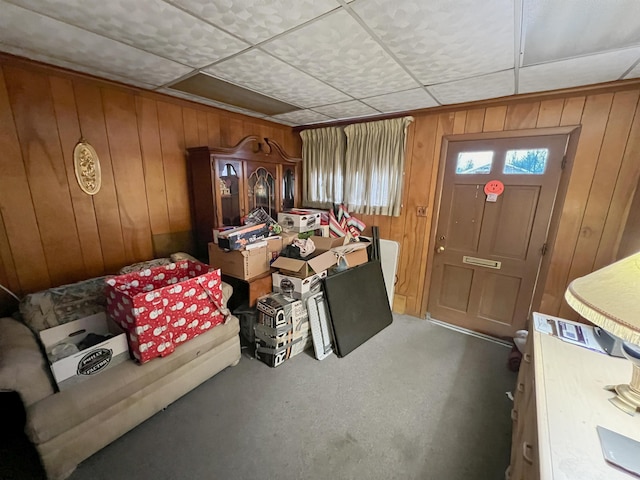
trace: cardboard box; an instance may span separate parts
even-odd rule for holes
[[[221,269],[222,273],[243,280],[248,280],[270,271],[270,253],[268,250],[268,246],[264,246],[249,250],[238,250],[226,251],[212,243],[208,243],[209,257],[209,264],[213,267]]]
[[[269,236],[270,231],[268,226],[265,222],[260,224],[250,225],[235,228],[219,232],[218,237],[218,247],[233,250],[239,250],[243,248],[247,245],[264,239]]]
[[[329,225],[322,225],[313,231],[315,236],[324,237],[330,237],[330,230]]]
[[[258,323],[271,328],[278,328],[288,324],[293,324],[294,327],[307,317],[306,309],[303,302],[276,293],[272,293],[259,299],[256,307],[258,311]]]
[[[233,229],[236,227],[222,226],[224,227],[214,228],[213,231],[213,243],[217,244],[218,242],[218,237],[220,233],[221,232]]]
[[[329,238],[313,236],[311,238],[316,246],[316,251],[305,260],[293,259],[280,256],[272,263],[272,267],[280,269],[287,275],[300,278],[307,278],[315,273],[319,273],[324,271],[336,264],[336,257],[334,253],[329,250],[333,247],[343,245],[346,240],[344,237],[334,238]]]
[[[285,231],[298,232],[305,232],[314,230],[320,226],[321,213],[317,212],[313,212],[306,210],[297,209],[278,213],[278,223],[282,226]]]
[[[300,325],[298,330],[291,324],[287,324],[290,328],[283,331],[272,334],[271,329],[259,324],[255,326],[255,338],[256,346],[255,357],[271,367],[276,367],[280,365],[290,358],[304,351],[312,345],[312,338],[308,320],[304,320]]]
[[[275,260],[280,254],[284,246],[283,241],[283,236],[275,236],[273,237],[269,237],[266,239],[269,256],[269,261]]]
[[[64,343],[72,343],[76,346],[86,338],[89,333],[101,335],[113,334],[112,337],[91,347],[74,354],[50,363],[51,371],[60,390],[65,390],[130,358],[126,334],[116,323],[107,318],[106,313],[99,313],[94,315],[63,324],[40,332],[40,337],[48,356],[55,346]]]
[[[305,278],[300,278],[279,273],[272,273],[272,285],[273,291],[295,299],[305,300],[311,295],[319,292],[322,288],[322,280],[328,275],[326,270]]]
[[[369,261],[367,248],[371,243],[362,241],[360,242],[346,244],[343,246],[333,248],[332,250],[336,255],[337,261],[336,263],[344,268],[351,268],[368,262]],[[344,265],[340,265],[341,259],[344,259]]]

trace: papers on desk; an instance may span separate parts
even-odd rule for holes
[[[534,312],[533,315],[534,328],[539,332],[557,337],[566,342],[592,350],[601,353],[606,354],[605,350],[601,347],[595,335],[594,328],[587,325],[555,317]]]

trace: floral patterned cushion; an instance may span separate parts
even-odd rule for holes
[[[120,269],[119,274],[126,274],[156,267],[163,266],[170,264],[173,261],[169,258],[160,258],[141,262],[126,266]]]
[[[184,252],[178,252],[171,254],[170,258],[172,262],[177,262],[183,260],[198,261],[196,258],[189,254]]]
[[[36,332],[101,312],[106,311],[105,284],[106,277],[98,277],[72,284],[52,288],[47,290],[26,295],[20,303],[19,308],[22,318],[26,325]]]

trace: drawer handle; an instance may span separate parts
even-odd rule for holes
[[[518,411],[516,409],[512,409],[511,412],[511,417],[512,421],[517,422],[518,418]]]
[[[518,392],[524,392],[525,388],[524,387],[524,383],[519,383],[517,387]]]
[[[524,361],[527,363],[531,363],[531,355],[529,353],[525,353],[523,357]]]
[[[529,451],[532,451],[533,449],[532,445],[525,441],[522,445],[522,456],[527,463],[532,464],[533,464],[533,460],[531,456],[529,455]]]

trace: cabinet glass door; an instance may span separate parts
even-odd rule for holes
[[[230,226],[240,225],[240,220],[243,213],[241,208],[240,181],[242,173],[242,165],[240,161],[226,160],[224,161],[217,161],[218,184],[217,188],[220,196],[219,218],[223,226]]]
[[[248,201],[247,205],[249,211],[259,207],[263,208],[272,218],[277,218],[276,174],[274,167],[269,165],[248,164],[248,170],[247,191]]]

